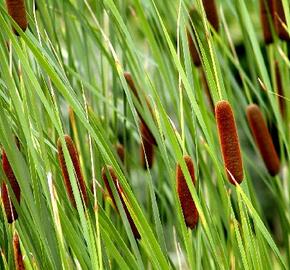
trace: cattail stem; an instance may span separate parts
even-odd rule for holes
[[[107,173],[110,175],[111,179],[112,179],[117,191],[124,210],[131,228],[133,234],[136,239],[141,239],[141,237],[137,228],[133,220],[129,211],[123,198],[124,194],[116,174],[114,170],[111,166],[107,166],[102,168],[102,178],[104,182],[110,196],[116,209],[118,209],[117,206],[115,198],[114,198],[112,189],[111,189],[107,175]]]
[[[28,25],[27,19],[26,16],[26,11],[25,4],[24,0],[6,0],[6,3],[8,11],[9,14],[22,30],[25,31]],[[14,29],[15,34],[19,35],[19,33]]]
[[[13,248],[14,256],[15,266],[16,270],[25,270],[25,268],[22,253],[20,248],[20,244],[19,237],[17,233],[15,233],[13,239]]]
[[[181,168],[180,164],[178,164],[176,170],[176,178],[177,190],[186,225],[188,228],[193,229],[196,225],[198,221],[199,215],[189,189],[187,185],[186,180]],[[195,184],[194,167],[192,160],[190,156],[183,156],[184,160],[187,166],[187,168],[191,177],[192,183]]]
[[[83,176],[81,169],[80,164],[78,153],[75,147],[74,143],[69,135],[65,135],[64,137],[69,154],[73,165],[76,176],[77,184],[82,196],[82,198],[86,206],[88,206],[88,198],[85,184]],[[64,181],[68,196],[73,206],[76,208],[76,202],[73,193],[72,187],[70,181],[66,163],[60,138],[59,138],[57,142],[58,153],[58,157],[62,172]]]
[[[223,100],[224,101],[220,101],[216,104],[215,111],[217,124],[220,144],[222,152],[225,167],[227,174],[228,179],[232,184],[241,183],[243,179],[243,167],[239,141],[236,125],[234,117],[231,106],[228,102]]]
[[[276,151],[270,134],[263,116],[259,108],[256,104],[252,104],[247,107],[246,113],[248,121],[254,138],[260,153],[263,159],[268,171],[271,176],[274,176],[279,173],[280,167],[280,163],[279,158]]]

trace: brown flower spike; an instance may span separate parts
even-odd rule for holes
[[[140,149],[141,159],[141,163],[144,169],[148,168],[147,167],[146,158],[147,160],[149,169],[152,168],[154,160],[154,155],[155,151],[154,148],[154,144],[147,139],[148,137],[148,132],[145,124],[141,121],[140,125],[140,129],[142,140]]]
[[[283,85],[280,72],[279,66],[277,60],[275,63],[275,75],[277,87],[278,100],[280,112],[281,112],[282,118],[285,118],[286,114],[286,106],[284,96]]]
[[[285,15],[283,7],[282,0],[272,0],[273,2],[273,10],[275,26],[276,31],[280,39],[285,41],[289,41],[290,39],[289,33],[287,31],[287,27]]]
[[[262,25],[263,34],[265,43],[267,45],[273,43],[273,36],[271,30],[270,24],[270,20],[268,19],[274,19],[273,12],[273,5],[272,1],[274,0],[260,0],[260,17]],[[273,23],[274,25],[274,20]]]
[[[119,182],[116,174],[114,170],[111,166],[107,166],[102,168],[102,178],[108,191],[110,198],[111,198],[116,209],[118,209],[117,206],[115,199],[113,195],[113,192],[108,181],[112,179],[117,191],[123,207],[127,217],[129,223],[133,234],[136,239],[141,239],[141,237],[135,224],[127,207],[123,198],[124,194]],[[111,179],[108,180],[107,173],[111,174],[110,175]]]
[[[20,187],[15,176],[11,166],[9,162],[5,151],[3,149],[2,158],[2,167],[5,174],[10,184],[18,203],[20,203],[21,194]],[[7,185],[3,182],[1,188],[1,192],[2,200],[4,207],[8,223],[11,223],[18,218],[18,215],[14,206],[11,199],[10,198],[8,189]]]
[[[13,246],[14,256],[15,266],[16,270],[25,270],[25,266],[24,265],[22,253],[20,247],[19,237],[17,233],[15,233],[13,239]]]
[[[69,135],[65,135],[64,137],[69,154],[75,171],[77,183],[82,196],[82,199],[84,200],[86,207],[88,204],[88,200],[86,188],[83,176],[80,165],[79,156],[73,141]],[[59,163],[61,167],[63,177],[68,196],[74,208],[75,207],[76,209],[76,204],[75,199],[73,193],[72,187],[70,181],[69,176],[62,147],[60,137],[57,142],[58,154]]]
[[[223,157],[225,169],[226,169],[228,179],[232,184],[241,183],[243,179],[243,167],[239,141],[236,125],[234,117],[231,106],[227,101],[223,100],[217,103],[215,109],[216,120],[218,129],[219,139]]]
[[[191,194],[187,185],[186,180],[181,168],[180,164],[178,164],[176,170],[176,174],[177,190],[186,225],[191,229],[193,229],[196,225],[198,221],[199,216],[194,202],[192,198]],[[183,157],[188,169],[193,184],[195,184],[194,167],[191,157],[187,155]]]
[[[280,167],[280,163],[279,158],[276,151],[270,134],[265,121],[263,117],[262,113],[259,108],[256,104],[252,104],[247,107],[246,113],[248,121],[254,138],[260,153],[263,159],[268,171],[271,176],[274,176],[279,173]]]
[[[202,0],[205,12],[208,20],[215,30],[218,31],[219,29],[219,19],[217,10],[216,5],[216,1],[214,0]]]
[[[130,73],[128,72],[124,72],[124,76],[129,87],[140,104],[141,102],[141,100],[134,82]],[[146,130],[146,140],[147,140],[152,143],[152,144],[157,145],[156,139],[155,138],[145,121],[140,112],[136,111],[138,112],[138,115]],[[146,98],[145,101],[150,112],[153,117],[153,111],[151,106],[148,100]]]
[[[8,11],[9,14],[23,31],[25,31],[28,25],[27,19],[26,16],[26,11],[25,4],[24,0],[6,0],[6,3]],[[19,35],[18,34],[17,31],[14,29],[15,34]]]

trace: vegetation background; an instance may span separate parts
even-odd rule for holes
[[[289,215],[290,95],[290,65],[287,42],[281,41],[275,34],[273,44],[265,46],[259,14],[259,0],[216,0],[220,23],[219,33],[207,22],[202,1],[176,0],[165,1],[151,0],[49,0],[25,1],[29,28],[23,33],[8,15],[5,2],[0,0],[0,145],[5,151],[21,189],[21,202],[10,196],[19,216],[13,224],[8,224],[3,207],[0,213],[0,269],[15,269],[12,235],[17,232],[26,269],[289,269],[290,259]],[[237,124],[244,166],[244,179],[241,185],[234,186],[228,182],[222,160],[215,118],[205,93],[205,85],[201,78],[201,69],[194,66],[191,60],[186,31],[191,25],[201,52],[202,65],[214,104],[225,98],[232,106]],[[259,105],[275,139],[281,162],[280,174],[272,178],[267,172],[251,134],[246,117],[246,106],[254,102]],[[63,134],[69,134],[76,144],[90,200],[88,207],[83,206],[72,164],[66,146],[64,150],[77,208],[72,207],[67,195],[57,156],[57,138],[64,143]],[[177,163],[181,164],[191,193],[199,213],[199,224],[192,230],[186,229],[176,189],[175,171]],[[125,203],[141,236],[140,241],[134,238],[122,204],[114,189],[119,215],[114,207],[101,176],[101,169],[106,164],[111,165],[115,170],[124,192]],[[141,161],[139,118],[136,108],[142,116],[157,140],[153,168],[144,170]],[[275,75],[275,60],[279,64],[284,92],[286,112],[284,117],[280,114]],[[187,153],[194,161],[196,183],[194,187],[182,157]],[[141,97],[141,102],[132,94],[123,75],[125,70],[130,72]],[[289,0],[282,0],[284,10],[289,33],[290,27]],[[125,161],[121,161],[116,151],[116,144],[123,144],[125,151]],[[196,8],[195,16],[189,19],[189,11],[193,4]],[[20,32],[20,38],[13,34],[11,23]],[[0,181],[8,182],[1,166]],[[20,151],[15,144],[14,134],[20,139]],[[153,115],[146,103],[145,96],[152,108]]]

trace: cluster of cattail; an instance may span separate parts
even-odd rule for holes
[[[18,270],[25,270],[25,267],[22,254],[20,247],[20,243],[18,234],[16,233],[14,233],[13,240],[13,249],[15,265],[15,269]]]
[[[5,151],[3,149],[2,156],[2,167],[7,179],[16,198],[18,203],[20,204],[21,192],[20,187],[15,176],[15,175],[9,162]],[[8,188],[7,184],[3,181],[2,183],[1,190],[1,194],[2,200],[6,215],[8,223],[12,223],[14,221],[18,218],[18,214],[12,202],[11,197],[9,194]],[[19,142],[17,138],[17,145],[19,149]]]
[[[278,155],[276,151],[269,131],[261,111],[259,107],[255,104],[252,104],[247,107],[246,113],[247,111],[247,117],[249,124],[251,130],[256,143],[260,153],[263,159],[268,171],[271,176],[274,176],[278,174],[280,170],[280,161]]]
[[[8,11],[9,14],[22,30],[25,31],[28,25],[26,14],[25,1],[23,0],[6,0],[6,3]],[[18,32],[14,29],[13,29],[16,35],[17,34],[18,36]]]
[[[235,120],[231,106],[227,101],[222,100],[217,103],[215,109],[215,113],[218,130],[220,144],[225,167],[227,174],[228,179],[232,184],[241,183],[243,179],[243,167],[241,154],[240,149],[240,145]]]
[[[281,40],[288,41],[290,40],[290,38],[289,34],[287,30],[285,15],[283,7],[282,0],[260,0],[260,15],[261,19],[264,38],[265,43],[270,45],[273,41],[273,35],[271,29],[271,24],[273,25],[273,29]]]
[[[141,142],[141,151],[140,149],[141,157],[141,161],[144,168],[150,168],[153,166],[154,156],[155,151],[154,148],[157,144],[156,140],[154,136],[145,121],[140,112],[138,112],[138,113],[140,120],[140,126],[139,126],[141,134],[142,141]],[[124,72],[124,76],[129,87],[138,101],[141,103],[141,99],[138,93],[138,92],[131,75],[129,72]],[[151,115],[153,115],[153,111],[151,106],[148,100],[146,98],[145,100],[146,104],[148,108],[151,113]]]
[[[128,209],[125,202],[123,197],[124,193],[114,170],[111,166],[104,166],[102,170],[102,178],[105,184],[107,190],[111,199],[112,199],[115,209],[118,209],[116,201],[114,197],[113,192],[110,186],[109,180],[112,180],[112,184],[114,184],[126,215],[131,228],[133,234],[136,239],[141,239],[140,233],[139,232]]]
[[[186,226],[192,229],[195,227],[198,221],[199,216],[195,204],[193,200],[184,175],[181,168],[180,164],[178,164],[176,170],[176,179],[177,191],[179,198],[184,218]],[[195,184],[194,165],[192,160],[191,157],[186,155],[183,158],[185,162],[190,176],[193,184]]]
[[[82,199],[86,206],[88,206],[88,199],[86,187],[85,183],[81,169],[78,153],[73,141],[69,135],[65,135],[64,138],[73,166],[79,190],[81,194]],[[68,196],[74,208],[75,206],[76,209],[76,202],[73,193],[72,186],[70,180],[66,161],[65,160],[62,143],[60,137],[57,142],[58,153],[58,157],[59,163],[61,168],[65,186],[67,191]]]

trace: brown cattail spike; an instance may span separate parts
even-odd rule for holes
[[[124,72],[124,76],[126,80],[129,87],[139,102],[140,104],[141,102],[141,100],[135,85],[131,75],[129,72]],[[140,112],[138,112],[139,117],[141,121],[146,127],[146,139],[148,140],[155,145],[157,145],[156,139],[155,138],[145,121]],[[147,98],[145,98],[145,101],[150,112],[153,117],[153,110]]]
[[[133,234],[136,239],[141,239],[141,237],[137,228],[133,220],[129,211],[123,198],[124,194],[119,182],[116,174],[114,170],[111,166],[107,166],[102,168],[102,178],[104,182],[110,196],[116,209],[118,209],[116,203],[115,198],[114,198],[112,189],[111,189],[107,175],[107,173],[110,175],[111,179],[109,177],[110,181],[112,179],[117,191],[122,204],[123,208],[125,212],[129,223]]]
[[[116,150],[119,157],[122,163],[124,163],[125,159],[125,152],[124,145],[119,143],[117,143],[116,146]]]
[[[141,146],[140,149],[141,159],[141,163],[144,169],[148,168],[147,167],[147,163],[148,161],[148,167],[149,169],[152,168],[154,160],[154,145],[148,138],[146,125],[141,121],[140,126],[140,130],[142,138]],[[146,161],[147,159],[147,162]]]
[[[285,41],[289,41],[290,39],[289,32],[288,34],[286,20],[282,2],[282,0],[272,0],[273,2],[273,10],[275,26],[276,31],[280,39]]]
[[[258,148],[270,175],[274,176],[279,173],[280,167],[280,162],[271,137],[265,121],[261,112],[259,108],[256,104],[252,104],[247,107],[246,113],[247,111],[247,118],[254,138]]]
[[[277,90],[278,97],[278,101],[281,114],[284,119],[286,115],[286,106],[284,96],[283,85],[280,72],[279,66],[277,60],[275,63],[275,74]]]
[[[22,30],[25,31],[28,25],[26,14],[25,4],[24,0],[6,0],[6,4],[8,9],[8,12],[9,14]],[[14,28],[14,32],[18,35],[17,31]]]
[[[25,268],[22,253],[20,247],[19,237],[17,233],[15,233],[13,239],[13,246],[14,256],[15,266],[16,270],[25,270]]]
[[[20,187],[15,176],[11,166],[9,162],[5,151],[3,151],[2,156],[2,167],[5,174],[8,180],[16,198],[18,202],[19,204],[20,202],[21,194]],[[9,223],[11,223],[18,218],[18,215],[14,206],[11,199],[10,198],[7,185],[3,182],[2,187],[2,199],[4,206],[8,222]]]
[[[181,168],[180,164],[178,164],[176,170],[176,174],[177,190],[186,225],[191,229],[193,229],[196,225],[197,224],[199,215],[194,202],[193,200],[190,192],[184,175]],[[187,168],[191,177],[192,183],[195,184],[194,167],[192,160],[190,156],[183,156],[184,160],[187,166]]]
[[[263,34],[266,45],[273,43],[273,36],[272,34],[270,21],[269,19],[274,17],[273,14],[273,6],[272,1],[274,0],[260,0],[260,17],[262,25]]]
[[[194,41],[189,29],[187,29],[187,38],[188,42],[189,50],[193,64],[197,67],[200,67],[201,65],[201,61],[198,50],[195,45]]]
[[[219,29],[219,19],[217,10],[216,5],[216,1],[214,0],[202,0],[206,15],[208,20],[215,30],[218,31]]]
[[[69,135],[65,135],[64,137],[66,144],[75,172],[77,183],[82,196],[82,199],[84,200],[86,207],[88,204],[88,200],[86,188],[83,176],[81,169],[80,164],[78,153],[75,147],[74,143]],[[73,193],[72,187],[70,181],[69,176],[62,147],[60,137],[57,142],[58,152],[58,157],[62,172],[64,181],[67,191],[70,200],[73,206],[76,208],[76,204],[75,199]]]
[[[18,218],[18,215],[14,206],[9,196],[7,185],[3,182],[2,181],[1,190],[1,196],[5,212],[7,220],[7,222],[11,224],[14,221]]]
[[[220,101],[216,104],[215,111],[216,118],[218,130],[220,143],[221,148],[225,167],[227,172],[228,179],[232,184],[241,183],[243,179],[243,167],[239,141],[236,125],[234,117],[231,106],[228,102],[223,100],[224,101]]]

